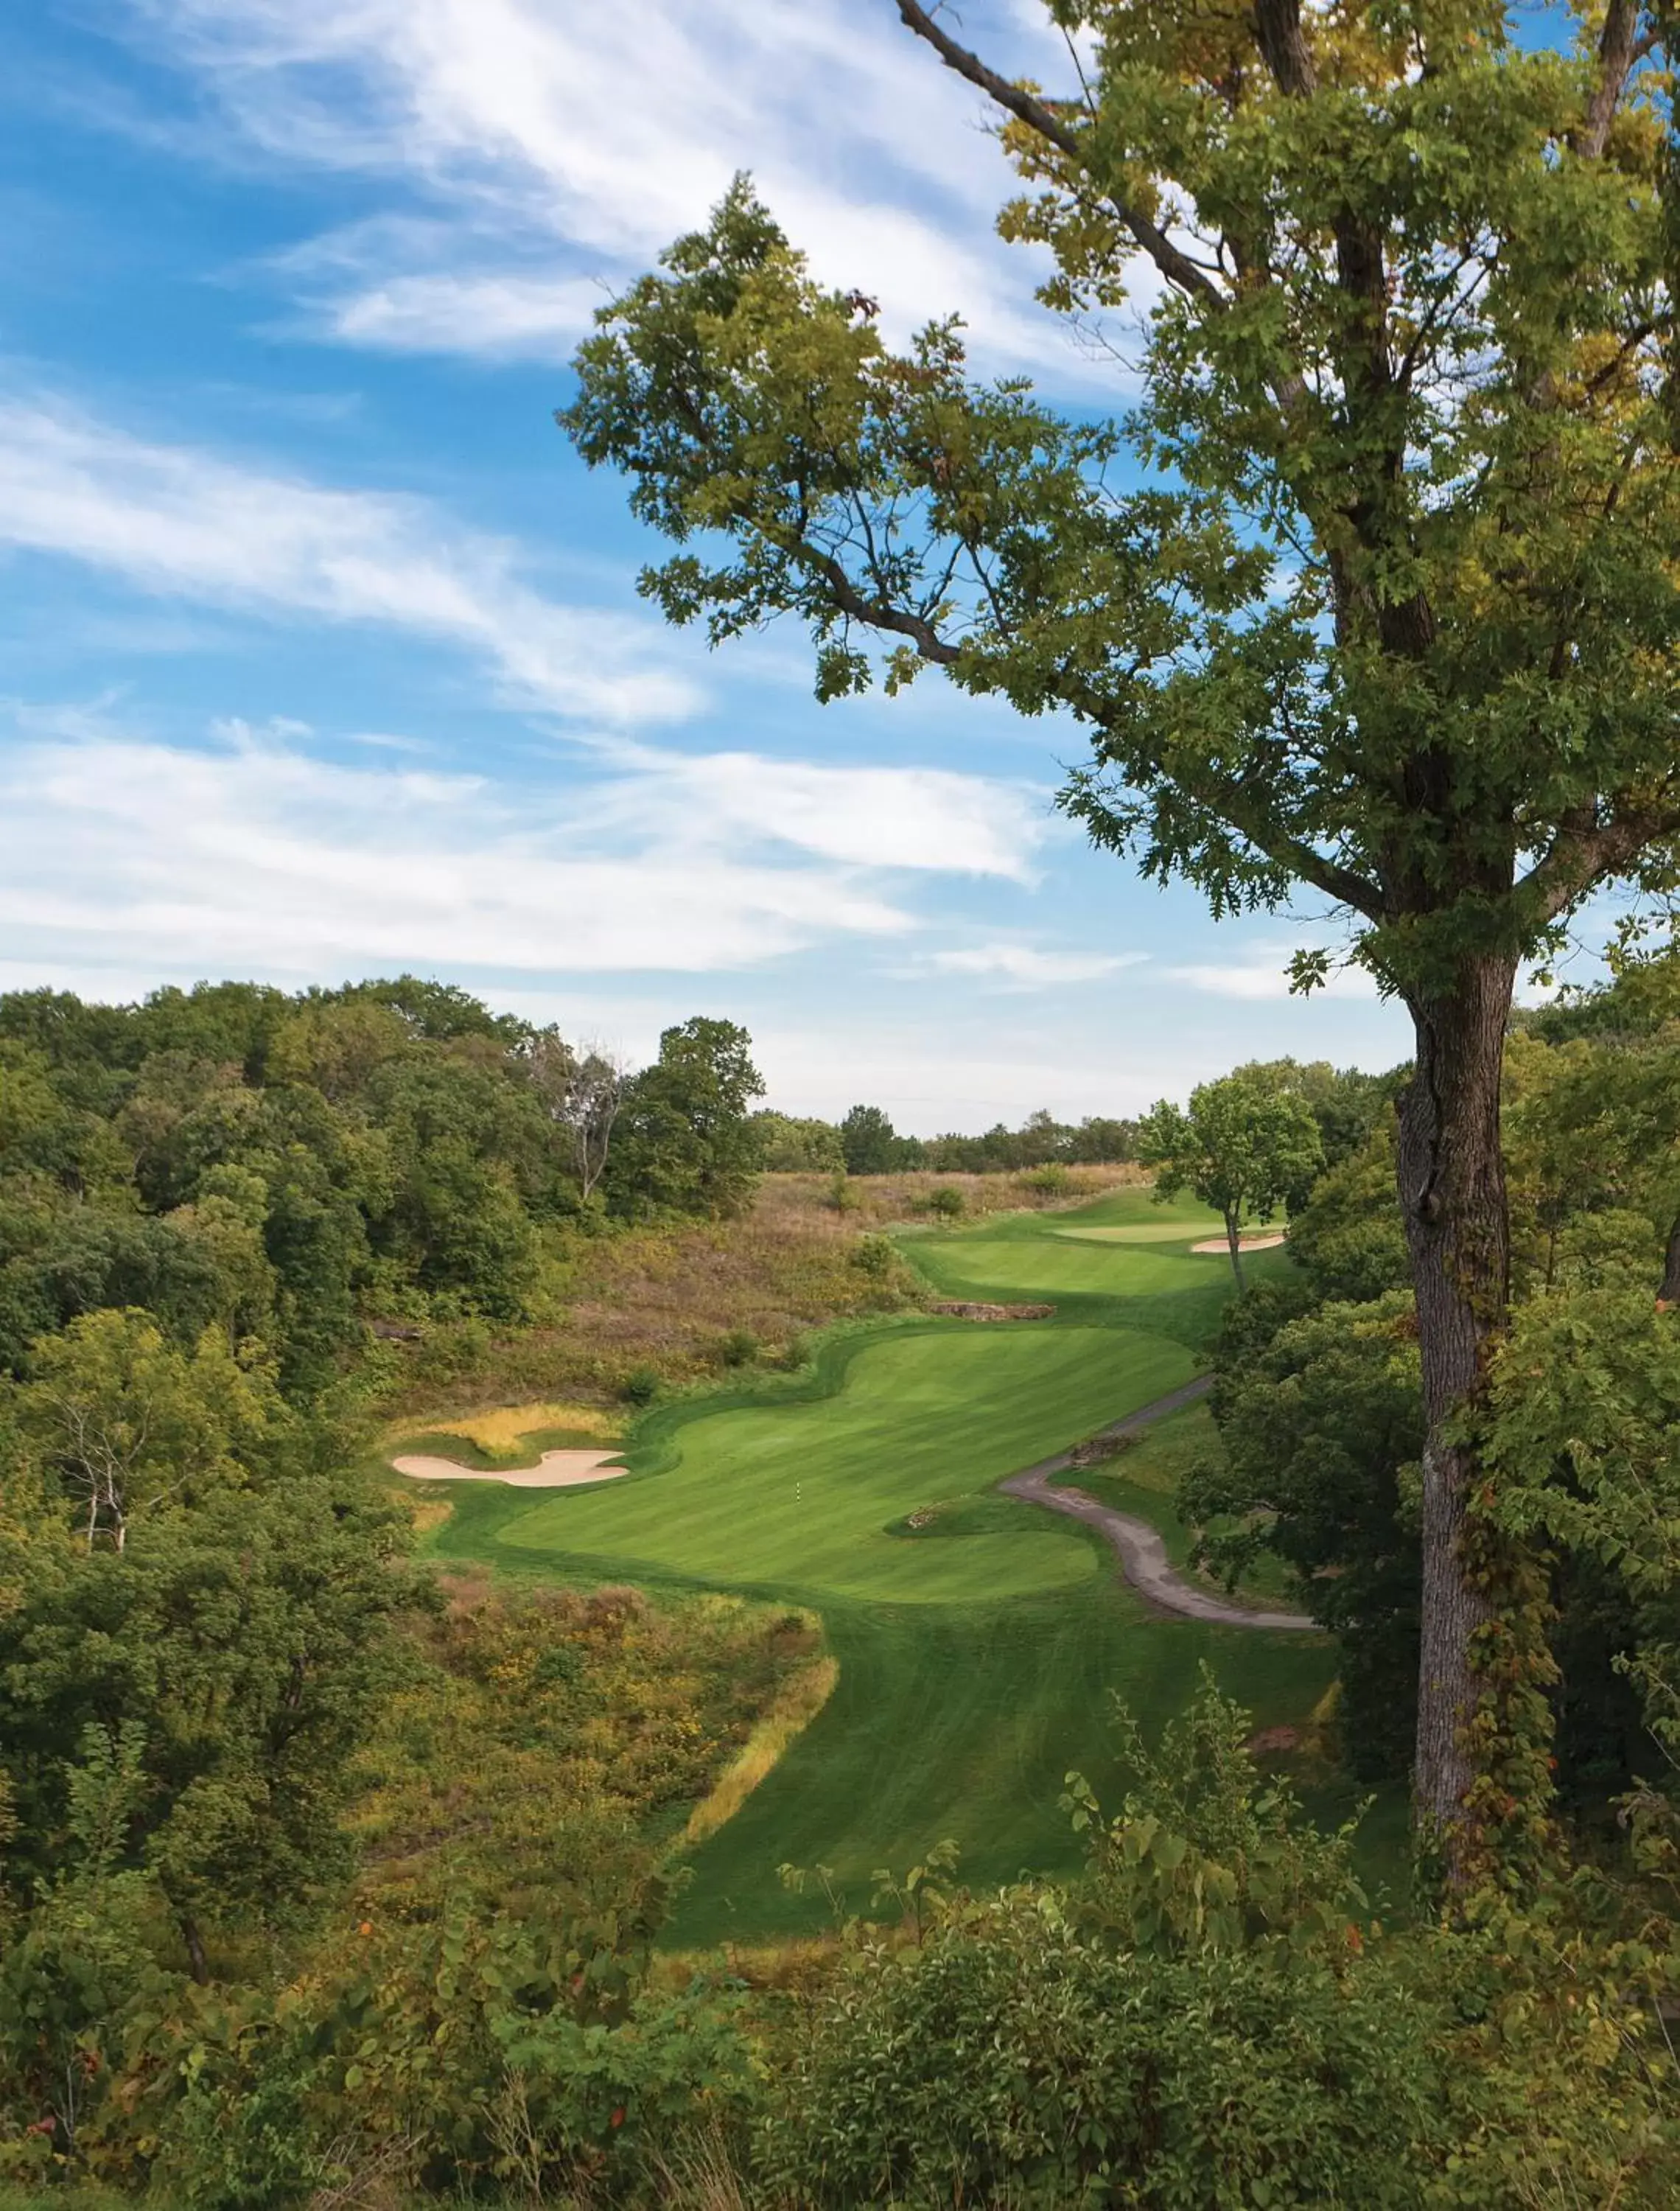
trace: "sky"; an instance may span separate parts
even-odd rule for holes
[[[890,336],[957,310],[981,370],[1025,373],[1069,408],[1124,408],[1121,377],[1035,306],[1036,260],[990,228],[1012,179],[976,98],[903,33],[886,0],[40,0],[0,20],[0,989],[49,984],[105,1000],[228,974],[299,986],[408,971],[457,981],[494,1004],[643,1060],[665,1026],[698,1011],[744,1022],[776,1108],[833,1116],[865,1099],[920,1133],[1024,1117],[1132,1112],[1250,1057],[1289,1053],[1379,1069],[1406,1055],[1405,1021],[1356,972],[1308,1001],[1287,996],[1283,966],[1296,945],[1338,941],[1316,909],[1214,927],[1193,889],[1148,886],[1051,810],[1080,733],[922,681],[904,698],[816,704],[805,639],[783,627],[711,653],[637,597],[636,572],[662,547],[626,515],[622,482],[584,469],[552,421],[594,310],[692,227],[743,168],[822,278],[878,297]],[[1032,0],[967,0],[964,34],[1010,70],[1056,82],[1061,58]]]

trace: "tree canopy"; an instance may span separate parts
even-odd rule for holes
[[[1140,1158],[1154,1169],[1157,1187],[1163,1199],[1188,1186],[1196,1196],[1222,1215],[1236,1283],[1242,1286],[1241,1233],[1246,1219],[1269,1221],[1291,1198],[1302,1196],[1325,1162],[1317,1122],[1303,1099],[1255,1075],[1241,1071],[1193,1090],[1187,1112],[1165,1100],[1158,1102],[1139,1126]]]

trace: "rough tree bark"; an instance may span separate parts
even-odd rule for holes
[[[1668,1305],[1680,1305],[1680,1215],[1671,1223],[1666,1243],[1663,1275],[1658,1293],[1659,1300]]]
[[[1460,1551],[1475,1460],[1473,1451],[1446,1440],[1449,1416],[1480,1390],[1491,1344],[1503,1325],[1508,1297],[1509,1233],[1500,1129],[1500,1084],[1503,1039],[1514,984],[1515,960],[1496,955],[1466,960],[1447,989],[1411,1003],[1417,1040],[1416,1072],[1400,1102],[1397,1176],[1416,1291],[1426,1437],[1423,1475],[1423,1623],[1414,1788],[1418,1820],[1447,1839],[1448,1858],[1475,1772],[1461,1734],[1480,1691],[1472,1664],[1472,1638],[1493,1615],[1493,1606],[1465,1575]]]

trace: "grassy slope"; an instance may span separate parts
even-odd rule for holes
[[[864,1904],[875,1867],[903,1868],[944,1835],[963,1843],[967,1875],[982,1882],[1072,1866],[1078,1849],[1055,1806],[1065,1772],[1074,1765],[1113,1790],[1106,1691],[1117,1688],[1151,1723],[1181,1705],[1205,1658],[1265,1723],[1302,1717],[1330,1677],[1331,1654],[1320,1644],[1165,1620],[1144,1611],[1083,1530],[986,1493],[1000,1475],[1139,1406],[1186,1378],[1229,1290],[1226,1262],[1187,1251],[1211,1219],[1194,1206],[1163,1211],[1129,1190],[1073,1214],[994,1221],[971,1230],[904,1237],[903,1249],[946,1296],[1056,1299],[1054,1321],[1001,1326],[900,1322],[829,1345],[816,1381],[675,1408],[644,1424],[629,1453],[636,1475],[611,1487],[541,1498],[491,1488],[458,1491],[438,1548],[546,1578],[772,1590],[821,1608],[842,1670],[827,1707],[734,1819],[699,1850],[672,1936],[686,1944],[795,1931],[819,1923],[828,1907],[819,1893],[783,1891],[774,1871],[782,1862],[831,1867],[849,1905]],[[916,1505],[973,1497],[940,1539],[888,1531]],[[1137,1243],[1079,1231],[1142,1229]]]
[[[1062,1205],[1067,1196],[1033,1188],[1030,1176],[913,1175],[855,1178],[847,1185],[845,1211],[835,1209],[830,1175],[764,1175],[746,1215],[732,1221],[621,1227],[598,1237],[559,1224],[550,1233],[535,1324],[488,1336],[482,1321],[430,1322],[420,1342],[383,1347],[391,1372],[384,1402],[391,1414],[415,1417],[460,1408],[463,1391],[503,1404],[553,1396],[615,1400],[631,1373],[650,1368],[668,1384],[688,1385],[722,1375],[740,1354],[728,1340],[746,1332],[770,1358],[783,1357],[808,1330],[849,1318],[891,1312],[914,1299],[916,1286],[910,1270],[894,1267],[885,1277],[853,1264],[859,1233],[913,1217],[935,1187],[958,1191],[968,1215]],[[1094,1196],[1140,1176],[1135,1166],[1074,1169],[1068,1195]]]

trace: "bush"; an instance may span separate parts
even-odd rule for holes
[[[1437,2131],[1432,2016],[1426,2007],[1405,2001],[1388,1969],[1292,1954],[1286,1947],[1195,1956],[1125,1953],[1074,1929],[1052,1893],[1021,1892],[992,1906],[960,1911],[920,1949],[868,1948],[819,2003],[812,2031],[790,2054],[764,2133],[767,2173],[800,2203],[838,2207],[889,2199],[906,2204],[996,2203],[1047,2210],[1079,2202],[1123,2202],[1140,2211],[1213,2211],[1213,2207],[1308,2205],[1413,2211],[1420,2199],[1415,2146]]]
[[[847,1171],[843,1166],[833,1172],[829,1186],[827,1202],[833,1210],[842,1213],[859,1209],[863,1201],[852,1185]]]
[[[1052,1161],[1041,1166],[1021,1178],[1024,1186],[1037,1194],[1051,1196],[1065,1196],[1073,1186],[1073,1178],[1067,1166],[1058,1161]]]
[[[885,1235],[868,1234],[860,1238],[849,1254],[851,1263],[876,1281],[883,1281],[891,1274],[896,1257],[892,1243]]]
[[[758,1357],[761,1348],[759,1340],[753,1331],[745,1327],[736,1327],[728,1330],[718,1341],[714,1353],[718,1364],[727,1368],[738,1368],[750,1365]]]
[[[940,1184],[929,1192],[925,1202],[927,1209],[931,1214],[943,1220],[952,1221],[961,1216],[965,1211],[965,1199],[961,1189],[951,1184]]]
[[[662,1378],[657,1368],[650,1364],[638,1364],[625,1373],[619,1385],[620,1394],[627,1402],[638,1407],[644,1407],[652,1403],[659,1395],[662,1387]]]

